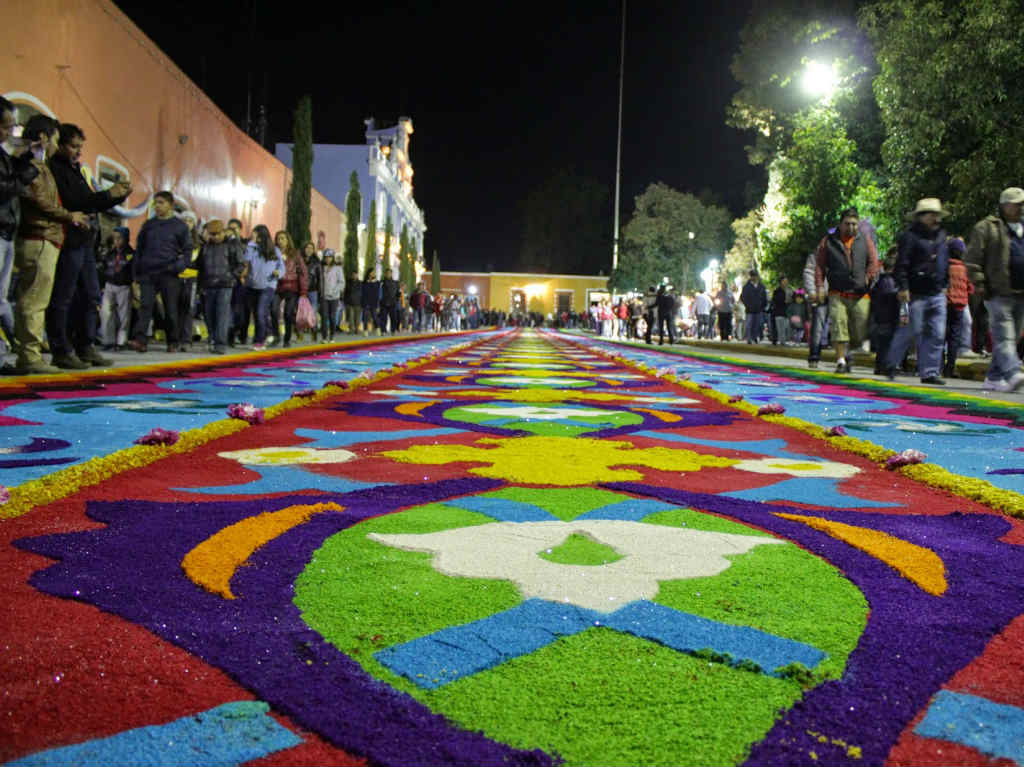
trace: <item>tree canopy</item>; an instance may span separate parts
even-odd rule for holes
[[[528,270],[542,271],[549,270],[553,254],[558,254],[557,260],[570,273],[584,274],[606,269],[611,260],[611,208],[607,187],[593,179],[579,174],[573,169],[563,169],[544,181],[530,193],[525,203],[525,227],[521,263]]]
[[[953,228],[962,231],[994,209],[1001,188],[1020,185],[1024,159],[1024,56],[1024,34],[1019,0],[927,0],[883,0],[864,6],[859,19],[875,44],[880,72],[873,84],[886,134],[882,152],[890,181],[889,198],[894,209],[907,212],[920,197],[940,197],[953,212]]]
[[[697,287],[699,274],[713,258],[722,261],[725,251],[733,244],[729,213],[725,208],[712,204],[706,204],[692,194],[680,192],[660,182],[650,185],[644,193],[636,198],[634,214],[623,229],[622,248],[618,267],[613,274],[609,284],[617,290],[643,289],[667,277],[680,290],[689,291]]]

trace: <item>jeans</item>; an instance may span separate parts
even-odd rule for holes
[[[321,299],[321,337],[324,339],[333,338],[338,329],[337,318],[340,299],[327,299]]]
[[[148,328],[152,317],[157,291],[161,295],[165,313],[165,335],[168,345],[175,344],[178,337],[177,312],[181,281],[173,271],[140,276],[138,280],[140,287],[140,307],[134,331],[134,338],[144,345],[147,341]]]
[[[788,317],[784,316],[774,316],[775,332],[775,342],[778,344],[785,344],[789,342],[790,338],[790,321]]]
[[[100,332],[102,344],[109,346],[113,345],[124,346],[128,338],[131,307],[131,285],[115,285],[108,282],[103,288],[100,315]]]
[[[733,312],[718,312],[718,319],[719,333],[722,341],[729,341],[732,335],[733,321]]]
[[[94,251],[90,243],[78,247],[62,249],[58,258],[52,291],[46,314],[46,329],[51,352],[56,357],[69,354],[72,347],[70,335],[73,331],[77,349],[82,352],[92,345],[98,326],[97,308],[100,302],[99,285]]]
[[[253,340],[254,344],[262,344],[266,341],[269,320],[270,306],[275,293],[275,288],[258,289],[254,288],[247,288],[246,315],[246,326],[249,314],[253,315],[254,329]]]
[[[820,356],[821,348],[826,338],[829,315],[827,302],[821,304],[816,304],[812,306],[812,316],[810,322],[809,353],[808,361],[820,361]]]
[[[952,377],[955,371],[957,357],[961,344],[961,333],[964,317],[964,308],[947,305],[946,340],[946,354],[943,369],[945,375]]]
[[[894,335],[886,360],[886,369],[891,370],[899,366],[913,337],[917,337],[917,362],[918,374],[922,380],[931,377],[938,376],[940,372],[946,329],[946,296],[940,293],[932,296],[911,296],[909,323],[899,327]]]
[[[712,326],[710,314],[698,314],[697,317],[698,322],[697,333],[698,338],[703,339],[707,339],[712,337]]]
[[[417,332],[425,331],[427,328],[428,317],[426,307],[418,307],[415,309],[414,330]]]
[[[283,343],[287,345],[290,343],[295,325],[296,312],[299,297],[298,293],[287,292],[278,294],[280,303],[283,307],[284,330]]]
[[[204,291],[204,315],[207,328],[209,342],[217,347],[224,347],[227,342],[231,313],[232,287],[206,287]]]
[[[1017,373],[1021,371],[1021,360],[1017,351],[1017,341],[1024,326],[1024,296],[999,296],[988,299],[984,302],[992,335],[992,361],[986,376],[988,380],[1007,380]]]
[[[764,322],[764,314],[761,312],[748,312],[746,319],[746,331],[747,341],[751,343],[760,343],[763,336]]]

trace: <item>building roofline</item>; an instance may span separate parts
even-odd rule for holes
[[[534,277],[544,279],[560,278],[583,279],[595,279],[608,280],[610,277],[599,275],[585,275],[534,273],[512,272],[470,272],[450,271],[442,270],[440,275],[456,275],[490,277],[492,276],[501,277]]]

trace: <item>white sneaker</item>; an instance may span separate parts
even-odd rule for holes
[[[999,379],[994,380],[990,379],[985,379],[982,388],[984,391],[1007,392],[1011,390],[1009,382]],[[1016,374],[1019,375],[1024,379],[1024,374]]]
[[[1006,383],[1009,391],[1016,391],[1022,386],[1024,386],[1024,372],[1018,371],[1012,375],[1010,379]]]

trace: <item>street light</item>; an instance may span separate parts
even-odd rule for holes
[[[806,63],[802,83],[805,92],[818,99],[829,100],[837,89],[839,82],[834,65],[826,65],[813,60]]]

